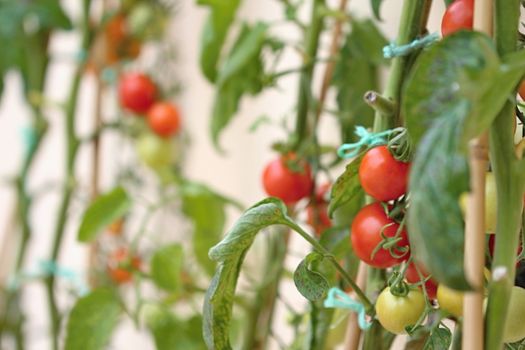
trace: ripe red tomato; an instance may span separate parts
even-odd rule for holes
[[[139,113],[145,113],[154,103],[156,95],[156,86],[152,80],[147,75],[140,73],[126,73],[120,77],[119,85],[118,88],[120,103],[123,108],[132,112]]]
[[[359,178],[362,186],[366,193],[379,201],[388,201],[396,199],[406,193],[409,169],[409,163],[398,161],[394,158],[386,146],[379,146],[368,151],[362,159],[359,169]]]
[[[179,111],[176,106],[168,102],[157,102],[151,107],[147,113],[147,117],[148,123],[151,129],[158,135],[162,137],[168,137],[173,135],[179,132],[181,124],[180,115]]]
[[[407,281],[412,284],[420,283],[421,280],[415,265],[412,261],[408,266],[406,272],[405,277]],[[437,283],[431,278],[425,281],[425,288],[428,295],[430,299],[436,299],[437,289]],[[429,275],[419,263],[417,266],[422,275],[425,280]]]
[[[313,183],[311,173],[311,169],[308,163],[300,160],[298,164],[302,171],[296,171],[289,168],[287,164],[288,161],[294,161],[296,157],[293,153],[287,156],[282,156],[274,160],[267,164],[263,172],[262,180],[264,189],[268,195],[279,198],[284,202],[289,205],[293,204],[309,195],[312,189]]]
[[[123,284],[128,282],[132,280],[134,270],[139,270],[141,265],[141,260],[138,256],[130,254],[126,248],[119,248],[112,253],[108,258],[107,267],[108,273],[110,277],[115,283],[119,284]]]
[[[401,257],[393,257],[389,250],[382,248],[377,251],[372,258],[372,254],[378,245],[382,240],[381,231],[387,237],[394,237],[399,227],[395,221],[388,217],[380,203],[376,202],[366,206],[361,209],[354,219],[351,228],[351,242],[356,256],[369,265],[378,268],[387,268],[398,264],[409,257],[408,251],[403,254],[400,250],[397,255],[404,255]],[[396,244],[400,248],[409,246],[406,230],[401,230],[401,240]]]
[[[473,29],[473,23],[474,0],[456,0],[447,8],[443,17],[441,27],[442,35],[446,36],[451,34],[462,29]]]
[[[328,203],[326,197],[327,193],[330,188],[331,184],[329,183],[325,183],[322,185],[317,187],[315,194],[315,199],[308,205],[306,209],[307,215],[307,224],[313,228],[315,233],[319,236],[322,232],[331,227],[332,225],[331,221],[328,215]]]

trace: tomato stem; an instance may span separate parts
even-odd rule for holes
[[[386,117],[393,117],[397,109],[396,103],[392,100],[381,95],[377,92],[373,91],[367,91],[364,96],[364,101],[372,108],[378,113]]]

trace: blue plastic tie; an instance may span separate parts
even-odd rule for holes
[[[89,289],[84,282],[80,275],[76,272],[70,269],[58,266],[55,261],[45,260],[40,261],[37,271],[28,272],[22,272],[14,276],[11,276],[8,281],[8,289],[13,291],[19,289],[22,283],[31,280],[41,279],[52,275],[63,278],[71,282],[71,283],[75,288],[80,296],[86,295],[89,291]]]
[[[335,287],[334,287],[329,290],[328,295],[324,302],[324,306],[327,308],[333,308],[348,309],[357,313],[358,315],[358,323],[359,327],[363,330],[367,330],[371,327],[372,323],[366,320],[366,314],[365,307],[359,302],[353,299],[340,289]]]
[[[23,127],[20,131],[23,140],[24,146],[24,150],[27,154],[34,150],[35,145],[36,147],[37,135],[35,129],[31,126],[25,126],[27,127]]]
[[[399,46],[394,43],[391,43],[383,48],[383,56],[388,59],[399,56],[403,56],[407,55],[415,50],[423,48],[430,45],[441,38],[438,33],[432,33],[421,38],[415,39],[411,43],[404,45]]]
[[[364,148],[366,149],[378,146],[387,144],[387,138],[398,130],[387,130],[382,132],[376,133],[371,133],[365,128],[361,126],[356,126],[355,134],[361,138],[357,143],[344,144],[340,146],[337,152],[338,156],[341,158],[349,159],[358,156]]]
[[[105,82],[109,84],[112,84],[116,82],[118,74],[117,73],[116,69],[109,67],[107,67],[103,69],[101,73],[101,79]]]

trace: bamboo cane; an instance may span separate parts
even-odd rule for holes
[[[484,219],[485,213],[485,181],[488,158],[488,136],[486,133],[476,139],[472,140],[469,146],[469,160],[471,175],[470,181],[471,191],[467,203],[465,243],[465,270],[467,279],[475,289],[470,292],[465,293],[463,314],[464,318],[462,346],[463,350],[480,350],[484,348],[483,286],[483,280],[485,229]],[[474,10],[474,29],[492,35],[492,0],[476,0]]]
[[[358,315],[355,313],[351,313],[349,317],[346,333],[344,349],[347,350],[357,350],[359,346],[361,334],[361,330],[358,325]],[[367,266],[364,262],[360,262],[357,275],[356,282],[359,288],[363,289],[366,287],[367,273]]]

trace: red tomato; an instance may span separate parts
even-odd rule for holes
[[[405,277],[408,282],[412,284],[420,283],[421,281],[420,277],[416,269],[416,266],[413,262],[408,265],[406,272]],[[434,299],[436,298],[437,288],[437,284],[434,280],[430,278],[425,283],[425,288],[429,298]],[[425,280],[429,275],[422,266],[419,263],[418,266],[420,272]]]
[[[474,0],[456,0],[447,8],[443,17],[441,27],[442,35],[446,36],[451,34],[462,29],[473,29],[473,23]]]
[[[147,113],[147,117],[148,123],[151,129],[158,135],[162,137],[168,137],[173,135],[179,132],[180,128],[181,122],[180,114],[176,106],[168,102],[157,102],[151,107]]]
[[[126,248],[120,248],[116,250],[109,256],[107,265],[108,273],[110,277],[115,283],[120,284],[126,283],[132,280],[133,274],[132,275],[133,270],[139,270],[141,265],[141,261],[139,257],[134,255],[130,255],[130,254]]]
[[[406,193],[409,169],[409,163],[398,161],[391,154],[386,146],[379,146],[368,151],[362,159],[359,169],[359,178],[362,186],[366,193],[379,201],[388,201],[396,199]]]
[[[326,197],[331,184],[328,182],[317,187],[315,193],[315,199],[308,205],[306,209],[307,213],[307,224],[313,228],[315,233],[319,236],[322,232],[331,227],[332,225],[331,221],[328,215],[328,203]]]
[[[311,169],[308,163],[304,161],[298,161],[302,171],[295,171],[289,168],[286,164],[288,160],[293,160],[296,156],[292,154],[287,156],[283,156],[268,163],[263,172],[263,176],[262,180],[264,189],[268,195],[279,198],[288,205],[293,204],[309,195],[312,189],[313,183],[311,173]]]
[[[383,239],[381,235],[381,231],[387,237],[394,237],[400,225],[387,216],[381,204],[376,202],[363,207],[354,218],[351,228],[351,242],[356,256],[369,265],[378,268],[387,268],[398,264],[408,258],[408,252],[403,253],[400,251],[395,253],[403,257],[395,257],[391,255],[390,251],[383,248],[379,249],[372,258],[373,252]],[[406,230],[401,230],[401,240],[396,244],[400,248],[409,246]]]
[[[156,95],[156,86],[153,82],[147,75],[140,73],[126,73],[120,77],[119,85],[118,88],[120,103],[123,108],[132,112],[139,113],[145,113],[154,103]]]

